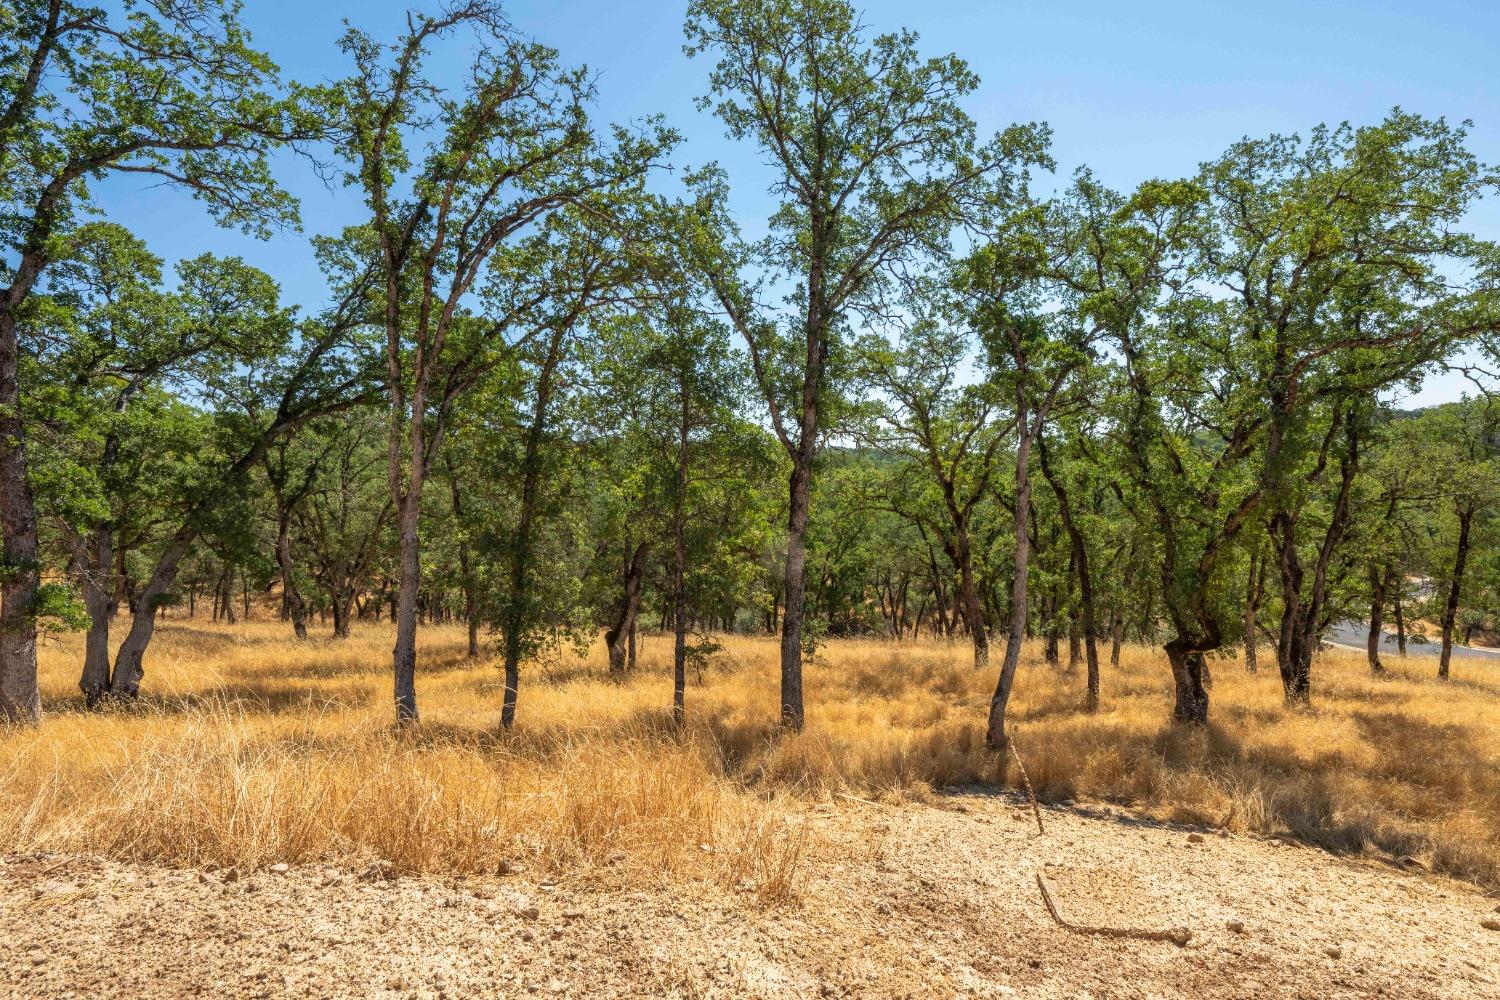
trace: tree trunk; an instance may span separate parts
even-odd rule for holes
[[[1100,673],[1096,637],[1096,624],[1093,589],[1086,540],[1074,517],[1070,496],[1050,465],[1045,438],[1038,438],[1038,456],[1043,473],[1057,498],[1061,517],[1070,541],[1072,560],[1079,585],[1080,606],[1070,628],[1070,668],[1076,664],[1081,630],[1087,664],[1086,711],[1097,711],[1099,701]]]
[[[806,534],[809,510],[813,441],[805,438],[795,457],[789,481],[789,506],[787,552],[784,578],[785,606],[780,647],[781,678],[780,699],[780,716],[782,724],[794,731],[801,731],[805,724],[802,684],[802,636],[805,607]]]
[[[1372,562],[1369,567],[1369,577],[1371,588],[1371,601],[1367,642],[1367,658],[1372,674],[1378,675],[1384,673],[1384,667],[1380,658],[1380,649],[1383,638],[1383,621],[1386,591],[1395,573],[1390,567],[1383,568]]]
[[[34,723],[41,719],[41,703],[37,674],[35,602],[40,583],[39,545],[34,500],[28,472],[19,384],[19,346],[15,305],[0,301],[0,534],[3,538],[4,573],[0,575],[0,721]]]
[[[1407,654],[1407,639],[1405,618],[1401,599],[1405,581],[1398,571],[1395,578],[1392,593],[1392,606],[1397,635],[1398,654],[1404,659]]]
[[[220,603],[223,616],[229,624],[233,624],[237,621],[234,610],[233,589],[233,564],[226,563],[224,570],[221,576],[221,587],[222,593]],[[136,599],[132,598],[129,602],[130,609],[133,615],[140,614],[140,607]]]
[[[296,638],[305,641],[308,637],[306,619],[306,605],[296,585],[291,552],[290,531],[290,511],[282,510],[279,519],[276,552],[283,590],[283,603],[292,624]]]
[[[1126,625],[1125,604],[1133,588],[1136,570],[1133,550],[1126,566],[1124,578],[1112,606],[1111,666],[1118,666],[1121,650],[1125,637]]]
[[[1243,644],[1246,670],[1252,674],[1258,671],[1258,654],[1257,619],[1260,601],[1263,599],[1267,561],[1265,557],[1258,549],[1252,553],[1248,575],[1243,626],[1244,630]]]
[[[957,572],[958,598],[968,625],[973,646],[974,666],[978,670],[987,666],[989,654],[989,643],[977,584],[974,572],[967,513],[959,510],[952,495],[950,486],[945,486],[954,530],[953,559]]]
[[[672,596],[674,685],[673,690],[673,720],[680,726],[685,720],[686,612],[685,576],[686,564],[686,504],[689,479],[689,461],[688,440],[690,428],[690,398],[685,379],[679,385],[680,412],[678,429],[676,483],[674,493],[672,524],[674,550]]]
[[[1029,409],[1024,391],[1018,391],[1017,407],[1019,435],[1015,465],[1014,549],[1010,620],[1003,661],[989,710],[986,735],[988,746],[1002,752],[1007,746],[1009,738],[1005,727],[1005,716],[1018,665],[1027,622],[1027,589],[1030,553],[1029,521],[1031,504],[1030,451],[1041,422],[1038,416],[1034,426],[1028,427],[1026,416]]]
[[[630,551],[623,570],[623,591],[616,619],[605,635],[611,674],[617,680],[623,676],[627,668],[628,641],[633,630],[639,609],[648,543],[642,542]]]
[[[504,668],[505,682],[501,718],[502,726],[509,730],[514,724],[518,697],[519,665],[524,646],[524,634],[528,624],[530,597],[530,560],[532,552],[532,527],[540,495],[541,451],[552,391],[552,381],[560,356],[565,329],[555,329],[548,343],[548,350],[538,375],[537,392],[531,423],[527,431],[521,499],[515,539],[511,547],[510,594],[502,614],[502,628],[504,635]]]
[[[477,585],[473,573],[470,554],[467,542],[461,540],[457,548],[460,567],[460,582],[463,590],[467,628],[467,655],[471,660],[479,657]],[[457,476],[453,464],[449,460],[447,464],[452,510],[462,537],[463,533],[464,510]]]
[[[1044,648],[1044,658],[1046,662],[1055,666],[1060,664],[1060,647],[1058,631],[1058,607],[1057,584],[1053,583],[1044,596],[1042,614],[1047,623]]]
[[[1346,414],[1336,419],[1329,432],[1330,439],[1342,423],[1348,446],[1340,461],[1340,480],[1338,492],[1317,552],[1310,583],[1304,595],[1304,574],[1299,555],[1298,521],[1293,511],[1284,507],[1276,511],[1271,520],[1271,539],[1277,553],[1282,587],[1283,607],[1277,659],[1288,704],[1306,704],[1310,699],[1310,675],[1312,658],[1320,643],[1323,624],[1322,618],[1330,587],[1329,570],[1332,558],[1349,520],[1349,499],[1358,469],[1359,423],[1353,414]]]
[[[1125,620],[1121,604],[1118,600],[1112,605],[1111,616],[1111,638],[1110,661],[1112,666],[1118,666],[1124,638]]]
[[[928,549],[928,556],[929,570],[931,574],[935,609],[934,613],[936,625],[934,629],[934,637],[945,634],[951,636],[951,629],[948,624],[948,614],[944,588],[942,582],[942,577],[930,543]]]
[[[396,612],[396,639],[393,651],[393,691],[398,725],[414,723],[419,719],[415,690],[416,641],[418,598],[421,578],[419,524],[422,483],[419,452],[412,460],[412,470],[399,506],[399,563],[398,600]]]
[[[143,658],[155,628],[155,609],[175,579],[181,560],[187,555],[198,532],[189,524],[184,524],[164,548],[150,577],[140,595],[130,628],[118,651],[110,686],[110,696],[132,699],[138,696],[140,683],[144,675]]]
[[[113,535],[108,523],[100,523],[90,537],[77,539],[77,552],[84,603],[91,623],[86,637],[84,662],[79,685],[89,708],[96,707],[108,693],[110,684],[110,634],[112,611],[110,596],[113,589]]]
[[[1457,512],[1459,521],[1459,533],[1450,583],[1442,620],[1442,643],[1438,673],[1440,679],[1448,680],[1452,648],[1453,631],[1460,602],[1462,585],[1470,543],[1470,530],[1475,511],[1472,506],[1460,505]]]
[[[342,640],[350,638],[355,597],[355,586],[352,580],[345,579],[331,594],[331,610],[333,618],[333,638]]]
[[[1174,680],[1175,698],[1173,717],[1174,721],[1205,725],[1208,719],[1209,699],[1204,679],[1203,651],[1194,648],[1192,643],[1180,636],[1168,642],[1165,647]]]

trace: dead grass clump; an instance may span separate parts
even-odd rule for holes
[[[840,794],[896,800],[925,797],[933,787],[1018,779],[984,747],[983,724],[993,676],[973,670],[964,644],[839,641],[825,644],[807,671],[809,730],[791,737],[775,729],[777,645],[771,640],[729,636],[718,660],[690,683],[688,725],[670,722],[669,640],[646,637],[639,670],[623,684],[608,681],[601,652],[525,672],[517,730],[499,732],[497,665],[464,659],[461,628],[422,631],[422,726],[404,734],[389,727],[389,635],[368,624],[347,641],[296,642],[279,622],[228,627],[167,624],[159,630],[141,704],[87,714],[76,693],[77,638],[43,652],[44,690],[50,715],[41,729],[0,733],[0,835],[13,850],[65,850],[191,864],[386,860],[409,871],[484,872],[519,865],[637,883],[686,878],[709,880],[774,902],[792,897],[800,862],[819,846],[799,820],[806,800]],[[1421,856],[1438,870],[1500,888],[1500,668],[1480,661],[1455,663],[1456,681],[1442,685],[1425,658],[1395,664],[1388,678],[1370,678],[1358,653],[1328,652],[1316,664],[1314,709],[1287,709],[1274,671],[1248,675],[1232,660],[1215,661],[1214,725],[1197,731],[1168,725],[1170,682],[1158,650],[1129,647],[1118,668],[1105,667],[1101,712],[1083,712],[1083,675],[1023,658],[1013,717],[1032,783],[1042,799],[1091,798],[1131,805],[1161,819],[1294,835],[1336,850]]]

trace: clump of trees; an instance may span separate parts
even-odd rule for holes
[[[1497,177],[1468,151],[1466,127],[1396,109],[1380,122],[1241,141],[1191,174],[1113,192],[1084,169],[1046,195],[1037,179],[1052,168],[1046,125],[1024,123],[985,137],[963,109],[980,82],[957,56],[924,56],[915,33],[872,34],[845,0],[694,0],[686,15],[687,54],[709,64],[703,107],[771,167],[773,208],[762,238],[744,237],[730,208],[735,178],[718,166],[667,172],[680,138],[659,119],[602,128],[590,119],[594,78],[515,29],[495,0],[466,0],[412,13],[395,39],[351,29],[338,44],[346,75],[318,88],[285,83],[244,33],[231,0],[143,6],[122,19],[71,3],[0,0],[0,286],[0,717],[38,720],[37,631],[86,629],[79,685],[88,706],[139,694],[154,624],[164,616],[243,616],[274,592],[291,635],[345,637],[359,618],[394,624],[393,707],[399,723],[417,721],[420,624],[465,621],[471,657],[492,645],[506,680],[500,722],[515,723],[525,664],[551,646],[604,641],[612,674],[634,670],[641,628],[674,634],[674,717],[686,715],[688,666],[721,630],[780,635],[780,720],[804,726],[803,661],[820,640],[845,635],[962,640],[996,680],[987,735],[1001,749],[1023,641],[1035,637],[1058,669],[1081,668],[1080,705],[1098,708],[1101,676],[1127,640],[1160,644],[1179,723],[1208,721],[1213,662],[1242,647],[1247,670],[1274,658],[1290,704],[1314,697],[1315,652],[1334,623],[1367,622],[1372,672],[1389,622],[1404,644],[1434,622],[1446,678],[1453,643],[1495,627],[1500,607],[1500,412],[1487,393],[1500,323],[1500,249],[1463,229],[1470,209]],[[145,173],[193,192],[218,221],[256,231],[296,224],[296,202],[273,181],[270,156],[287,147],[317,156],[363,199],[366,219],[314,240],[329,294],[313,312],[284,305],[272,279],[240,260],[206,255],[166,265],[90,196],[88,181],[112,172]],[[1395,408],[1401,392],[1446,366],[1473,378],[1474,397],[1411,414]],[[424,72],[436,44],[465,51],[468,70],[442,85]]]

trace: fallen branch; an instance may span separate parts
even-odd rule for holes
[[[847,793],[841,792],[834,793],[840,797],[858,803],[879,808],[880,804],[874,801]]]
[[[1182,927],[1160,930],[1135,929],[1080,925],[1069,922],[1061,915],[1053,899],[1044,875],[1039,870],[1036,874],[1036,880],[1049,913],[1058,925],[1074,933],[1122,938],[1162,941],[1169,941],[1180,947],[1186,946],[1191,937],[1191,931]]]

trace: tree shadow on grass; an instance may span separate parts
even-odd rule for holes
[[[1126,808],[1152,811],[1153,815],[1128,815],[1076,805],[1070,807],[1114,822],[1185,830],[1226,827],[1235,814],[1215,815],[1200,807],[1173,804],[1169,787],[1179,781],[1204,780],[1256,802],[1259,814],[1250,825],[1254,832],[1294,840],[1346,857],[1376,852],[1396,859],[1421,854],[1435,846],[1421,819],[1363,794],[1369,782],[1398,781],[1413,794],[1433,794],[1432,808],[1441,809],[1445,787],[1496,788],[1498,781],[1481,762],[1456,763],[1466,757],[1467,731],[1463,726],[1439,726],[1394,713],[1362,713],[1353,717],[1367,740],[1397,761],[1420,758],[1421,763],[1371,768],[1334,750],[1309,759],[1279,746],[1248,746],[1225,727],[1215,724],[1200,728],[1170,724],[1153,733],[1110,732],[1101,736],[1100,746],[1113,750],[1126,762],[1146,762],[1158,772],[1151,785],[1168,790],[1141,794],[1126,787],[1118,794],[1094,794],[1094,798]],[[1039,801],[1054,808],[1089,793],[1067,774],[1039,779],[1031,776]],[[1000,786],[966,786],[957,793],[1015,796],[1022,781],[1009,759],[1001,773]],[[1460,878],[1473,878],[1476,872],[1443,866],[1439,859],[1436,867]]]
[[[106,699],[98,708],[88,709],[81,694],[44,699],[44,712],[85,715],[145,716],[160,715],[182,716],[218,712],[267,716],[293,714],[307,714],[358,709],[368,704],[365,692],[328,692],[288,687],[284,684],[251,682],[231,683],[184,694],[164,694],[147,691],[132,699]]]

